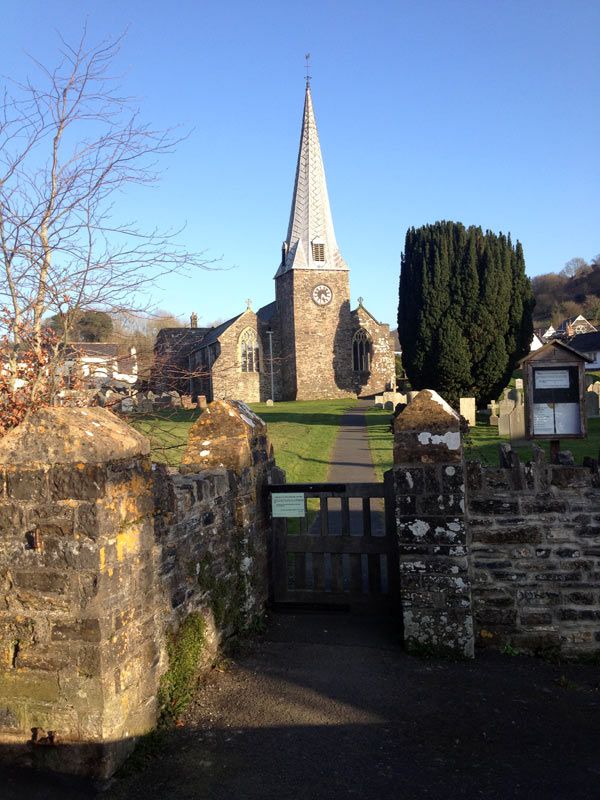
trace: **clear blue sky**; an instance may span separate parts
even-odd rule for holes
[[[59,31],[68,40],[78,40],[86,18],[91,42],[128,30],[115,71],[123,74],[126,91],[138,98],[143,117],[155,125],[194,129],[175,155],[166,157],[159,187],[132,191],[120,199],[123,218],[136,217],[146,228],[187,226],[181,237],[187,248],[201,250],[233,270],[166,279],[155,304],[186,318],[195,309],[203,322],[240,313],[248,296],[257,307],[274,299],[273,281],[288,220],[300,128],[304,88],[304,53],[312,52],[313,94],[338,242],[351,271],[352,299],[362,295],[374,316],[395,326],[400,255],[407,228],[446,218],[510,233],[523,242],[529,275],[558,270],[574,255],[589,259],[600,252],[600,3],[595,0],[422,0],[394,0],[211,1],[102,0],[2,0],[3,47],[0,72],[19,79],[32,70],[26,59],[27,51],[49,66],[56,61]]]

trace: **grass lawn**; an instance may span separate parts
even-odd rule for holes
[[[273,445],[277,465],[285,471],[288,483],[319,482],[326,482],[329,466],[329,462],[342,415],[348,409],[355,405],[357,401],[352,399],[330,401],[329,400],[311,401],[279,402],[272,406],[264,404],[251,404],[251,409],[267,423],[269,437]]]
[[[372,408],[366,414],[369,442],[374,464],[378,478],[382,479],[384,472],[392,467],[392,435],[389,430],[391,411]],[[481,424],[470,430],[468,436],[464,438],[465,455],[468,460],[478,460],[483,463],[499,465],[498,443],[509,442],[508,437],[499,437],[495,427]],[[572,451],[576,464],[581,464],[584,456],[598,457],[600,445],[600,419],[588,419],[588,438],[580,440],[562,440],[560,449]],[[532,457],[531,444],[515,447],[522,462],[530,461]],[[549,442],[541,441],[537,443],[544,448],[549,459]]]
[[[264,404],[251,404],[251,408],[266,422],[270,439],[273,445],[277,464],[286,472],[288,482],[322,482],[326,480],[331,453],[343,412],[357,402],[352,399],[333,401],[311,401],[281,402],[271,406]],[[174,466],[179,464],[186,446],[189,429],[200,413],[196,410],[166,410],[138,419],[133,417],[129,420],[136,429],[148,436],[151,442],[153,459]]]

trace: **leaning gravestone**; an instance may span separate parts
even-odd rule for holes
[[[411,391],[407,393],[407,401],[406,399],[407,404],[409,404],[416,398],[419,393],[418,391]]]
[[[476,426],[476,405],[475,398],[471,397],[462,398],[462,396],[459,401],[459,410],[461,414],[470,426]]]
[[[508,416],[509,434],[511,443],[515,443],[523,441],[525,438],[525,409],[523,403],[518,403],[513,410]]]

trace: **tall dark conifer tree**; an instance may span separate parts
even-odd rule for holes
[[[456,405],[460,396],[475,396],[480,407],[497,396],[508,381],[518,360],[528,353],[533,331],[532,314],[534,302],[529,280],[525,274],[525,263],[521,244],[512,245],[510,237],[473,226],[465,228],[462,224],[444,221],[407,231],[401,264],[398,327],[404,369],[415,389],[434,388]]]

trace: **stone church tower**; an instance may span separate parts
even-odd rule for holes
[[[309,83],[307,82],[299,150],[288,232],[282,248],[282,260],[275,277],[276,289],[277,327],[280,339],[279,346],[281,399],[298,400],[345,397],[356,394],[352,370],[352,340],[354,328],[350,305],[349,271],[337,245],[329,202],[324,169]]]
[[[234,317],[212,328],[198,328],[195,317],[189,329],[163,329],[156,340],[153,388],[160,391],[172,389],[195,396],[204,395],[210,401],[219,398],[234,398],[246,401],[331,399],[372,395],[395,386],[394,353],[388,325],[379,323],[364,306],[362,299],[353,311],[350,306],[349,269],[342,257],[335,236],[310,88],[307,81],[299,151],[288,231],[283,245],[281,262],[275,276],[276,300],[254,312],[250,306]]]

